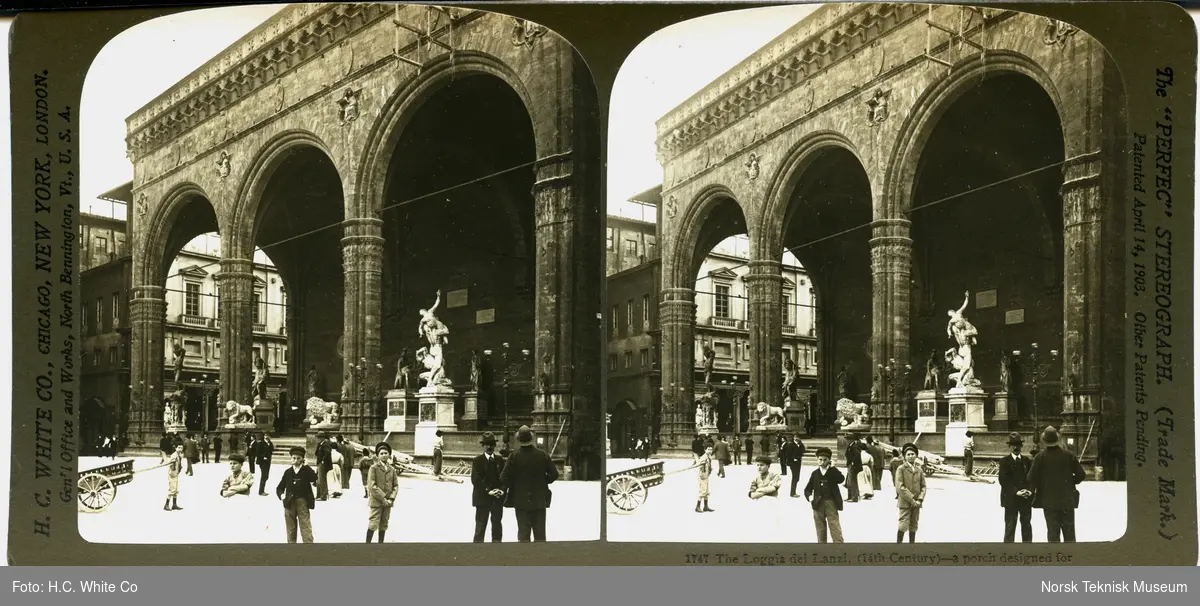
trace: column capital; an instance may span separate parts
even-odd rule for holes
[[[563,187],[570,185],[573,172],[573,161],[571,149],[561,152],[547,155],[539,158],[535,161],[533,166],[535,182],[533,186],[534,195],[540,190]]]
[[[879,238],[901,237],[906,239],[910,237],[912,221],[905,218],[885,218],[875,220],[871,222],[872,236],[872,240]]]
[[[342,223],[344,233],[347,237],[358,235],[377,235],[382,232],[383,220],[376,217],[353,217],[345,219]]]
[[[1063,180],[1063,189],[1069,189],[1085,186],[1099,179],[1102,171],[1102,163],[1103,153],[1098,150],[1081,154],[1065,159],[1062,166]]]
[[[662,304],[673,303],[690,303],[694,305],[695,291],[690,288],[663,288],[661,291]]]
[[[220,261],[220,269],[214,276],[218,282],[225,282],[239,280],[252,280],[254,276],[254,263],[252,259],[222,258]]]
[[[154,285],[143,285],[132,287],[132,295],[130,299],[131,305],[136,302],[142,300],[154,300],[165,301],[165,287]]]

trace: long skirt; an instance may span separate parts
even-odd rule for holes
[[[872,467],[864,466],[863,470],[859,473],[858,484],[862,494],[868,496],[873,496],[873,472]]]
[[[327,484],[328,483],[333,494],[341,494],[342,483],[341,466],[336,464],[329,469]]]

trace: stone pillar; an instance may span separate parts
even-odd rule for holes
[[[761,401],[771,406],[785,406],[782,397],[782,288],[781,262],[772,260],[753,260],[748,263],[748,272],[744,278],[748,289],[751,357],[751,407]]]
[[[1064,183],[1062,187],[1064,243],[1064,308],[1063,377],[1064,381],[1062,431],[1083,441],[1093,421],[1098,421],[1103,345],[1103,254],[1100,235],[1101,167],[1101,153],[1097,151],[1070,158],[1064,164]],[[1096,427],[1084,458],[1095,456],[1099,435]],[[1065,392],[1066,386],[1073,386],[1072,393]],[[1081,441],[1075,448],[1083,447]]]
[[[695,398],[693,383],[695,344],[694,339],[696,308],[694,290],[687,288],[663,288],[659,316],[661,335],[662,359],[661,385],[662,393],[662,421],[660,432],[664,450],[674,443],[676,449],[687,450],[695,433],[694,418],[690,416],[691,406]]]
[[[219,407],[229,400],[234,400],[241,404],[252,405],[253,362],[252,357],[253,335],[253,261],[248,259],[225,258],[220,261],[221,271],[215,276],[219,290],[219,317],[221,336],[220,378],[221,384],[221,397]]]
[[[893,358],[898,366],[909,364],[911,267],[912,257],[911,222],[906,219],[881,219],[873,222],[870,244],[872,257],[873,301],[872,377],[876,376],[878,364],[887,365]],[[886,430],[890,433],[905,430],[904,412],[887,405],[880,423],[875,423],[876,431]],[[879,393],[886,392],[880,384]]]
[[[131,408],[129,419],[128,435],[132,443],[156,444],[163,429],[162,419],[164,372],[164,334],[166,314],[165,289],[159,286],[135,286],[130,301],[131,343],[130,374]]]
[[[382,220],[375,218],[352,218],[344,221],[344,235],[342,241],[344,280],[343,385],[350,401],[343,404],[342,431],[357,433],[382,430],[384,419],[382,401],[383,394],[378,383],[380,372],[373,368],[380,360],[382,254],[384,241],[382,234]],[[357,385],[353,365],[364,365],[363,381],[375,380],[375,384]]]

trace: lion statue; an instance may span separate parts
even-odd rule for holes
[[[314,397],[307,399],[306,410],[307,415],[306,422],[311,425],[315,425],[331,423],[337,423],[339,418],[339,405],[335,402],[327,402],[318,397]]]
[[[764,426],[771,425],[787,425],[787,421],[782,407],[771,406],[764,402],[759,402],[756,406],[756,411],[760,416],[759,423]]]
[[[843,428],[848,427],[857,427],[864,426],[870,423],[870,416],[868,412],[868,405],[864,403],[857,403],[847,398],[843,398],[838,401],[836,408],[838,415],[836,423]]]
[[[225,404],[225,410],[228,415],[228,424],[249,423],[253,423],[254,418],[252,408],[247,405],[242,405],[232,399]]]

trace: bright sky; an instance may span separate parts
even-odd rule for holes
[[[744,59],[814,11],[819,5],[796,5],[732,11],[684,22],[659,31],[641,43],[629,56],[619,72],[614,85],[610,108],[608,170],[608,203],[611,212],[631,197],[661,183],[663,174],[656,157],[655,124],[658,119]]]
[[[109,215],[110,204],[97,201],[95,197],[133,179],[133,166],[126,156],[126,118],[287,5],[254,5],[189,11],[139,24],[119,34],[100,51],[88,72],[83,89],[81,107],[81,202],[85,212]],[[100,204],[89,210],[90,203]]]

